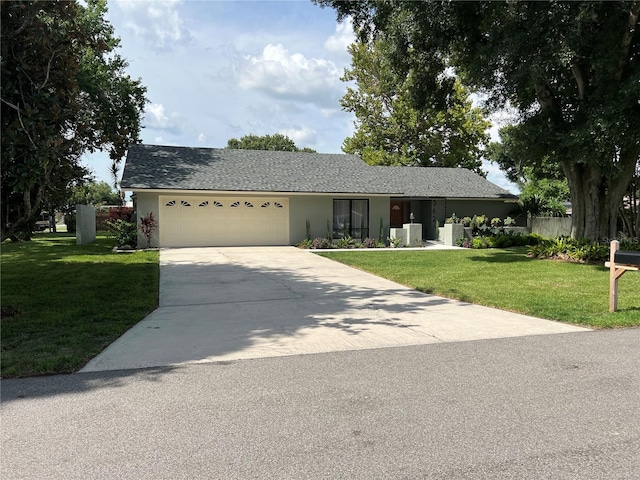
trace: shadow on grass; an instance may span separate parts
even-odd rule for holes
[[[103,255],[110,252],[116,242],[104,234],[100,234],[93,243],[82,245],[76,245],[76,238],[74,234],[62,234],[42,234],[35,237],[30,241],[14,242],[4,242],[2,245],[2,253],[3,261],[22,262],[32,264],[43,264],[52,260],[63,260],[68,257],[74,257],[84,255]]]
[[[490,263],[526,263],[534,261],[539,259],[528,257],[526,255],[526,248],[519,247],[512,250],[506,249],[492,249],[482,250],[483,254],[471,255],[467,258],[472,261]]]

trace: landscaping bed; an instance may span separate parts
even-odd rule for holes
[[[93,244],[77,246],[75,236],[63,234],[45,234],[35,236],[31,242],[3,243],[1,252],[2,270],[1,370],[3,378],[46,374],[74,372],[158,306],[158,251],[142,251],[123,256],[112,252],[113,240],[101,234]]]

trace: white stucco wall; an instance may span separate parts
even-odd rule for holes
[[[319,237],[326,237],[327,233],[327,219],[332,229],[333,201],[333,197],[329,196],[300,195],[290,197],[289,209],[290,226],[289,224],[290,238],[290,244],[294,245],[305,239],[306,235],[306,221],[309,220],[310,224],[310,233],[311,239]]]
[[[152,247],[157,247],[159,244],[159,232],[161,227],[159,220],[159,209],[158,200],[159,196],[157,193],[143,192],[138,192],[136,195],[135,209],[137,225],[140,225],[140,219],[152,212],[158,223],[158,227],[154,233],[152,239]],[[146,239],[138,229],[138,247],[147,248]]]
[[[93,242],[96,238],[96,210],[94,206],[90,205],[82,205],[78,204],[76,207],[76,241],[77,245],[84,245]]]

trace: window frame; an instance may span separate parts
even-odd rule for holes
[[[345,234],[353,238],[363,240],[369,236],[370,226],[370,202],[368,198],[333,198],[333,209],[332,216],[333,222],[332,227],[332,234],[333,238],[343,238]],[[337,213],[336,206],[341,202],[348,202],[348,227],[345,233],[345,225],[339,222],[339,217],[344,217],[345,213]],[[354,202],[365,202],[366,208],[366,212],[354,211]],[[365,226],[362,228],[362,220],[356,227],[354,225],[357,215],[366,218]],[[345,211],[343,203],[343,208],[339,210]]]

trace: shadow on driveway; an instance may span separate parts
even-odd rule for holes
[[[160,296],[159,308],[86,365],[83,372],[160,366],[396,346],[575,331],[584,330],[576,327],[424,294],[392,282],[292,247],[252,247],[248,248],[200,248],[170,249],[161,251]]]

